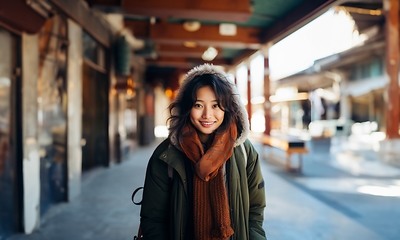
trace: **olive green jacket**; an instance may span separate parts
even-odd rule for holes
[[[152,155],[148,164],[145,181],[141,211],[141,224],[144,237],[145,240],[162,240],[164,239],[183,240],[185,233],[185,224],[187,220],[189,205],[187,193],[188,186],[187,185],[184,161],[189,161],[182,151],[171,145],[168,139],[159,145]],[[266,203],[264,189],[264,183],[260,167],[259,158],[258,154],[249,140],[245,140],[244,144],[247,155],[247,166],[245,166],[245,161],[243,153],[240,146],[235,147],[233,154],[226,164],[229,200],[231,223],[234,233],[232,240],[250,240],[266,239],[264,231],[262,227],[263,222],[264,210]],[[174,170],[172,177],[168,172],[168,164]]]

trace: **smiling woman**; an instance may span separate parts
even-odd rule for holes
[[[262,226],[265,204],[264,182],[261,172],[258,155],[252,144],[247,138],[249,127],[247,114],[234,85],[225,73],[212,65],[205,64],[191,70],[186,76],[173,103],[169,107],[171,115],[169,119],[170,126],[168,138],[161,143],[154,152],[148,163],[144,187],[141,214],[141,227],[144,239],[177,239],[181,240],[192,239],[204,240],[209,239],[231,240],[266,239]]]

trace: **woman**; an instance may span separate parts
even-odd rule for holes
[[[191,70],[187,75],[174,102],[169,107],[170,113],[169,124],[169,136],[157,147],[149,161],[146,174],[141,212],[141,223],[143,238],[149,240],[172,239],[181,240],[192,239],[201,240],[220,239],[245,240],[266,239],[262,226],[265,203],[264,183],[261,172],[258,154],[247,137],[249,131],[248,117],[233,84],[229,81],[225,73],[212,65],[205,64]]]

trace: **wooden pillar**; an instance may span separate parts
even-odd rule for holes
[[[270,135],[271,127],[271,111],[270,92],[270,79],[269,62],[269,58],[268,56],[264,56],[264,100],[265,98],[264,107],[265,125],[265,129],[264,134]]]
[[[251,92],[251,75],[250,64],[250,60],[247,65],[247,70],[248,74],[247,81],[247,99],[248,101],[247,108],[249,120],[249,126],[251,130],[251,122],[252,110],[251,97],[252,99]]]
[[[263,45],[262,46],[260,50],[260,51],[264,57],[264,109],[265,125],[265,129],[264,134],[269,135],[270,135],[271,129],[271,112],[270,91],[270,78],[269,57],[269,50],[272,45],[272,43],[267,43]]]
[[[386,116],[386,136],[388,139],[399,138],[399,86],[398,82],[399,66],[399,0],[384,0],[383,3],[385,12],[386,20],[386,69],[389,80],[389,82],[386,89],[387,93]]]

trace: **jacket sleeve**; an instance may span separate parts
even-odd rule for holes
[[[248,163],[246,168],[248,181],[249,193],[249,239],[254,240],[265,240],[266,238],[265,232],[263,228],[264,214],[264,210],[266,206],[266,202],[263,176],[262,175],[258,154],[249,140],[247,140],[248,144],[245,144],[246,149],[248,156]]]
[[[169,235],[169,227],[168,223],[169,215],[169,181],[167,164],[158,158],[161,153],[162,155],[162,147],[157,147],[149,161],[146,172],[141,210],[140,214],[142,231],[144,240],[152,240],[156,239],[159,240],[168,239]]]

